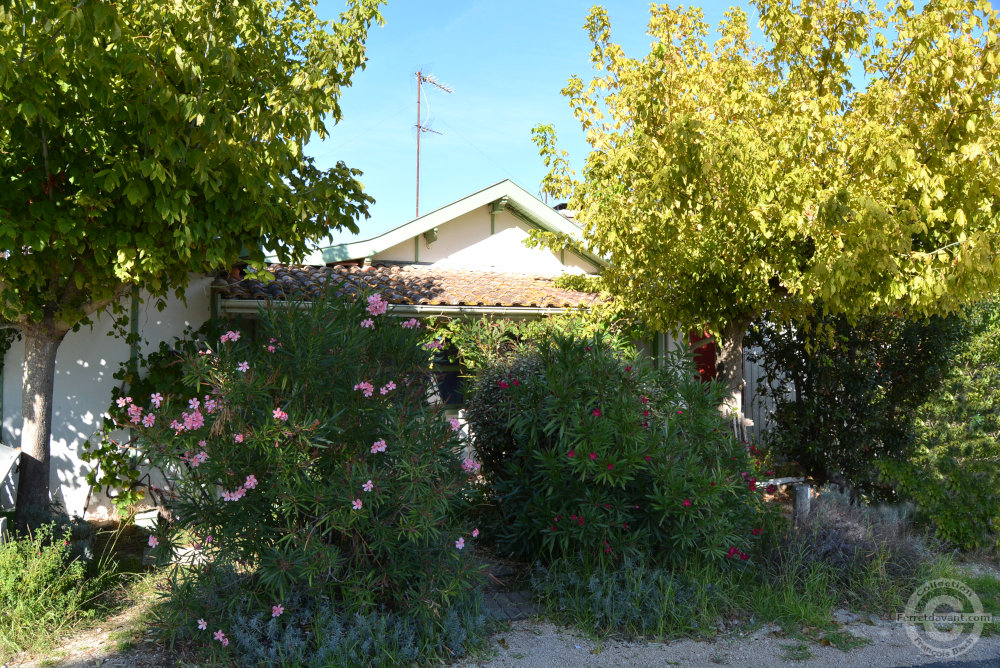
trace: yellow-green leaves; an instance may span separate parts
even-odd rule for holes
[[[46,0],[41,2],[5,3],[0,8],[0,237],[0,249],[11,249],[10,257],[0,263],[0,286],[18,299],[0,299],[0,318],[26,322],[56,314],[72,326],[94,305],[115,297],[126,283],[141,283],[157,296],[185,285],[191,273],[229,268],[247,247],[259,263],[262,244],[273,241],[283,262],[306,253],[308,241],[338,227],[357,228],[354,219],[366,216],[369,201],[354,171],[341,164],[322,171],[301,150],[313,133],[325,130],[325,118],[339,119],[338,94],[364,64],[364,42],[372,22],[379,22],[379,0],[354,0],[336,23],[319,22],[311,1],[248,0],[237,3],[215,0],[126,0],[117,3]]]
[[[570,207],[578,210],[590,250],[612,261],[604,282],[621,304],[651,323],[722,329],[768,309],[792,317],[822,300],[826,309],[854,315],[908,305],[911,314],[946,312],[996,286],[1000,277],[1000,157],[998,19],[990,4],[950,0],[928,3],[919,13],[905,1],[883,9],[873,0],[845,4],[836,0],[756,0],[767,45],[753,45],[741,10],[730,10],[712,46],[699,10],[653,6],[648,30],[654,41],[647,55],[631,57],[614,43],[606,12],[595,8],[587,21],[596,73],[589,83],[575,76],[564,91],[591,147],[579,182],[574,182],[550,126],[541,126],[535,134],[550,171],[542,187],[557,195],[572,187]],[[866,75],[863,89],[852,88],[862,68]]]

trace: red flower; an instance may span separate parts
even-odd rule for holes
[[[602,413],[601,413],[600,409],[594,409],[592,412],[592,414],[596,417],[600,417]]]
[[[690,499],[685,499],[682,503],[683,506],[686,507],[690,507],[692,502],[691,501]]]
[[[550,530],[554,532],[558,529],[554,526],[552,526],[551,525]]]
[[[586,346],[586,350],[589,351],[591,350],[591,347],[590,346]]]
[[[626,366],[625,369],[626,373],[631,372],[632,368],[631,366]]]
[[[623,523],[623,528],[626,530],[630,529],[627,521]]]
[[[648,398],[644,395],[642,396],[641,397],[641,402],[644,404],[648,403]]]
[[[608,470],[612,470],[614,465],[609,463],[607,466]]]
[[[649,455],[647,455],[643,458],[648,462],[651,459]]]
[[[596,453],[592,452],[589,455],[590,459],[592,460],[596,460],[597,458],[597,457]]]
[[[570,450],[567,454],[567,455],[569,458],[573,458],[575,456],[575,452],[574,450]]]
[[[710,486],[714,487],[716,483],[711,481]]]
[[[749,557],[750,556],[746,553],[740,552],[740,559],[744,561],[746,561]]]
[[[498,386],[502,389],[506,389],[510,386],[509,385],[508,383],[502,380],[498,382]]]
[[[732,558],[736,553],[737,555],[738,549],[735,547],[730,547],[727,556],[728,558]]]
[[[762,528],[756,528],[752,530],[752,535],[756,536],[761,534],[762,530]]]
[[[683,410],[678,410],[677,413],[679,415],[683,415]]]
[[[767,493],[772,494],[774,493],[776,489],[776,485],[772,484],[769,484],[766,489]]]
[[[517,379],[513,379],[511,383],[515,386],[519,386],[520,384],[520,383]]]

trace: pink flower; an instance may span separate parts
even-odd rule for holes
[[[220,337],[220,341],[224,343],[229,341],[234,342],[238,341],[241,337],[239,331],[228,331]]]
[[[197,621],[197,625],[199,630],[206,630],[207,628],[207,621],[203,619],[198,619]]]
[[[471,534],[473,538],[477,538],[480,532],[479,532],[478,528],[477,528],[473,530]]]
[[[453,418],[449,421],[452,430],[456,432],[460,431],[461,427],[460,422],[457,418]]]
[[[273,345],[267,345],[266,348],[267,352],[272,353],[276,352],[275,351],[275,346]]]
[[[259,484],[255,476],[252,474],[247,476],[244,485],[244,489],[254,489]]]
[[[592,412],[592,414],[596,417],[600,417],[602,413],[601,413],[600,409],[594,409]]]
[[[230,641],[227,637],[223,637],[221,640],[221,643],[223,647],[229,646],[228,645]]]
[[[374,323],[373,319],[369,318],[368,318],[364,320],[360,324],[362,328],[374,329]]]
[[[374,386],[370,383],[366,381],[361,382],[356,384],[353,389],[362,391],[365,397],[371,397],[374,391]]]
[[[595,452],[591,452],[589,455],[589,456],[592,461],[596,461],[597,457],[596,453]]]
[[[380,394],[385,395],[392,390],[396,389],[396,385],[393,381],[389,381],[386,385],[380,388]]]
[[[272,607],[272,617],[275,618],[280,616],[284,611],[283,604],[278,604],[273,606]]]
[[[363,502],[359,499],[355,499],[352,503],[352,506],[354,510],[359,510],[363,507]]]
[[[455,542],[455,547],[459,550],[463,549],[465,544],[464,539],[465,538],[461,537]]]
[[[373,443],[370,449],[371,453],[374,454],[386,451],[387,445],[384,439],[379,439]]]
[[[214,639],[221,642],[225,637],[224,633],[221,629],[216,631],[213,635]]]
[[[197,398],[193,398],[188,401],[189,408],[193,411],[197,411],[200,406],[200,402]]]
[[[216,410],[218,406],[218,402],[213,399],[207,398],[204,405],[206,412],[211,414]]]
[[[160,543],[155,535],[150,535],[149,539],[148,540],[148,544],[150,548],[155,548]]]
[[[372,480],[369,479],[366,483],[364,483],[362,487],[364,492],[371,492],[373,488],[373,484]]]
[[[443,348],[443,342],[439,339],[434,341],[424,344],[424,349],[435,349],[439,350]]]
[[[154,406],[158,409],[163,401],[163,396],[159,392],[152,394],[150,398],[151,402]]]
[[[683,506],[685,507],[689,507],[693,504],[692,503],[690,499],[685,499],[682,503]]]
[[[418,328],[420,324],[416,318],[412,318],[400,324],[403,328],[412,329]]]
[[[284,412],[281,408],[277,408],[273,410],[273,416],[276,420],[283,421],[283,422],[288,420],[288,414]]]
[[[249,363],[246,361],[242,361],[244,362],[240,362],[237,366],[237,370],[241,372],[246,373],[249,369]]]
[[[144,416],[142,420],[142,424],[146,427],[150,427],[154,426],[155,420],[155,416],[150,413]]]
[[[368,296],[368,305],[367,312],[373,316],[381,315],[387,312],[388,303],[380,294]]]
[[[242,433],[238,433],[234,435],[234,442],[238,443],[242,443],[244,440],[244,436]]]
[[[678,410],[677,413],[679,415],[683,415],[683,410]]]
[[[130,403],[131,403],[131,399],[128,397],[120,397],[116,399],[116,403],[119,408],[123,408]]]
[[[184,430],[184,426],[180,422],[175,419],[170,424],[170,429],[174,430],[177,434]]]
[[[480,463],[470,458],[466,458],[463,460],[462,467],[463,471],[470,475],[478,473],[481,467]]]

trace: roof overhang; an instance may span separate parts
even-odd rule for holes
[[[481,317],[486,315],[507,318],[513,320],[528,320],[555,315],[583,312],[587,307],[525,307],[503,306],[441,305],[424,305],[390,304],[386,315],[402,318],[417,317],[421,318],[432,317]],[[222,299],[220,310],[222,315],[256,315],[261,308],[270,307],[302,308],[310,306],[313,302],[309,301],[291,301],[240,299]]]

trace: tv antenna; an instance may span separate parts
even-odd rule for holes
[[[416,139],[417,143],[416,164],[416,217],[419,217],[420,167],[420,137],[423,132],[430,132],[441,135],[441,133],[423,124],[421,117],[421,107],[422,87],[424,83],[430,84],[442,91],[449,94],[454,92],[452,88],[437,80],[433,74],[425,74],[419,69],[415,74],[417,81],[417,121],[416,125],[417,133]]]

